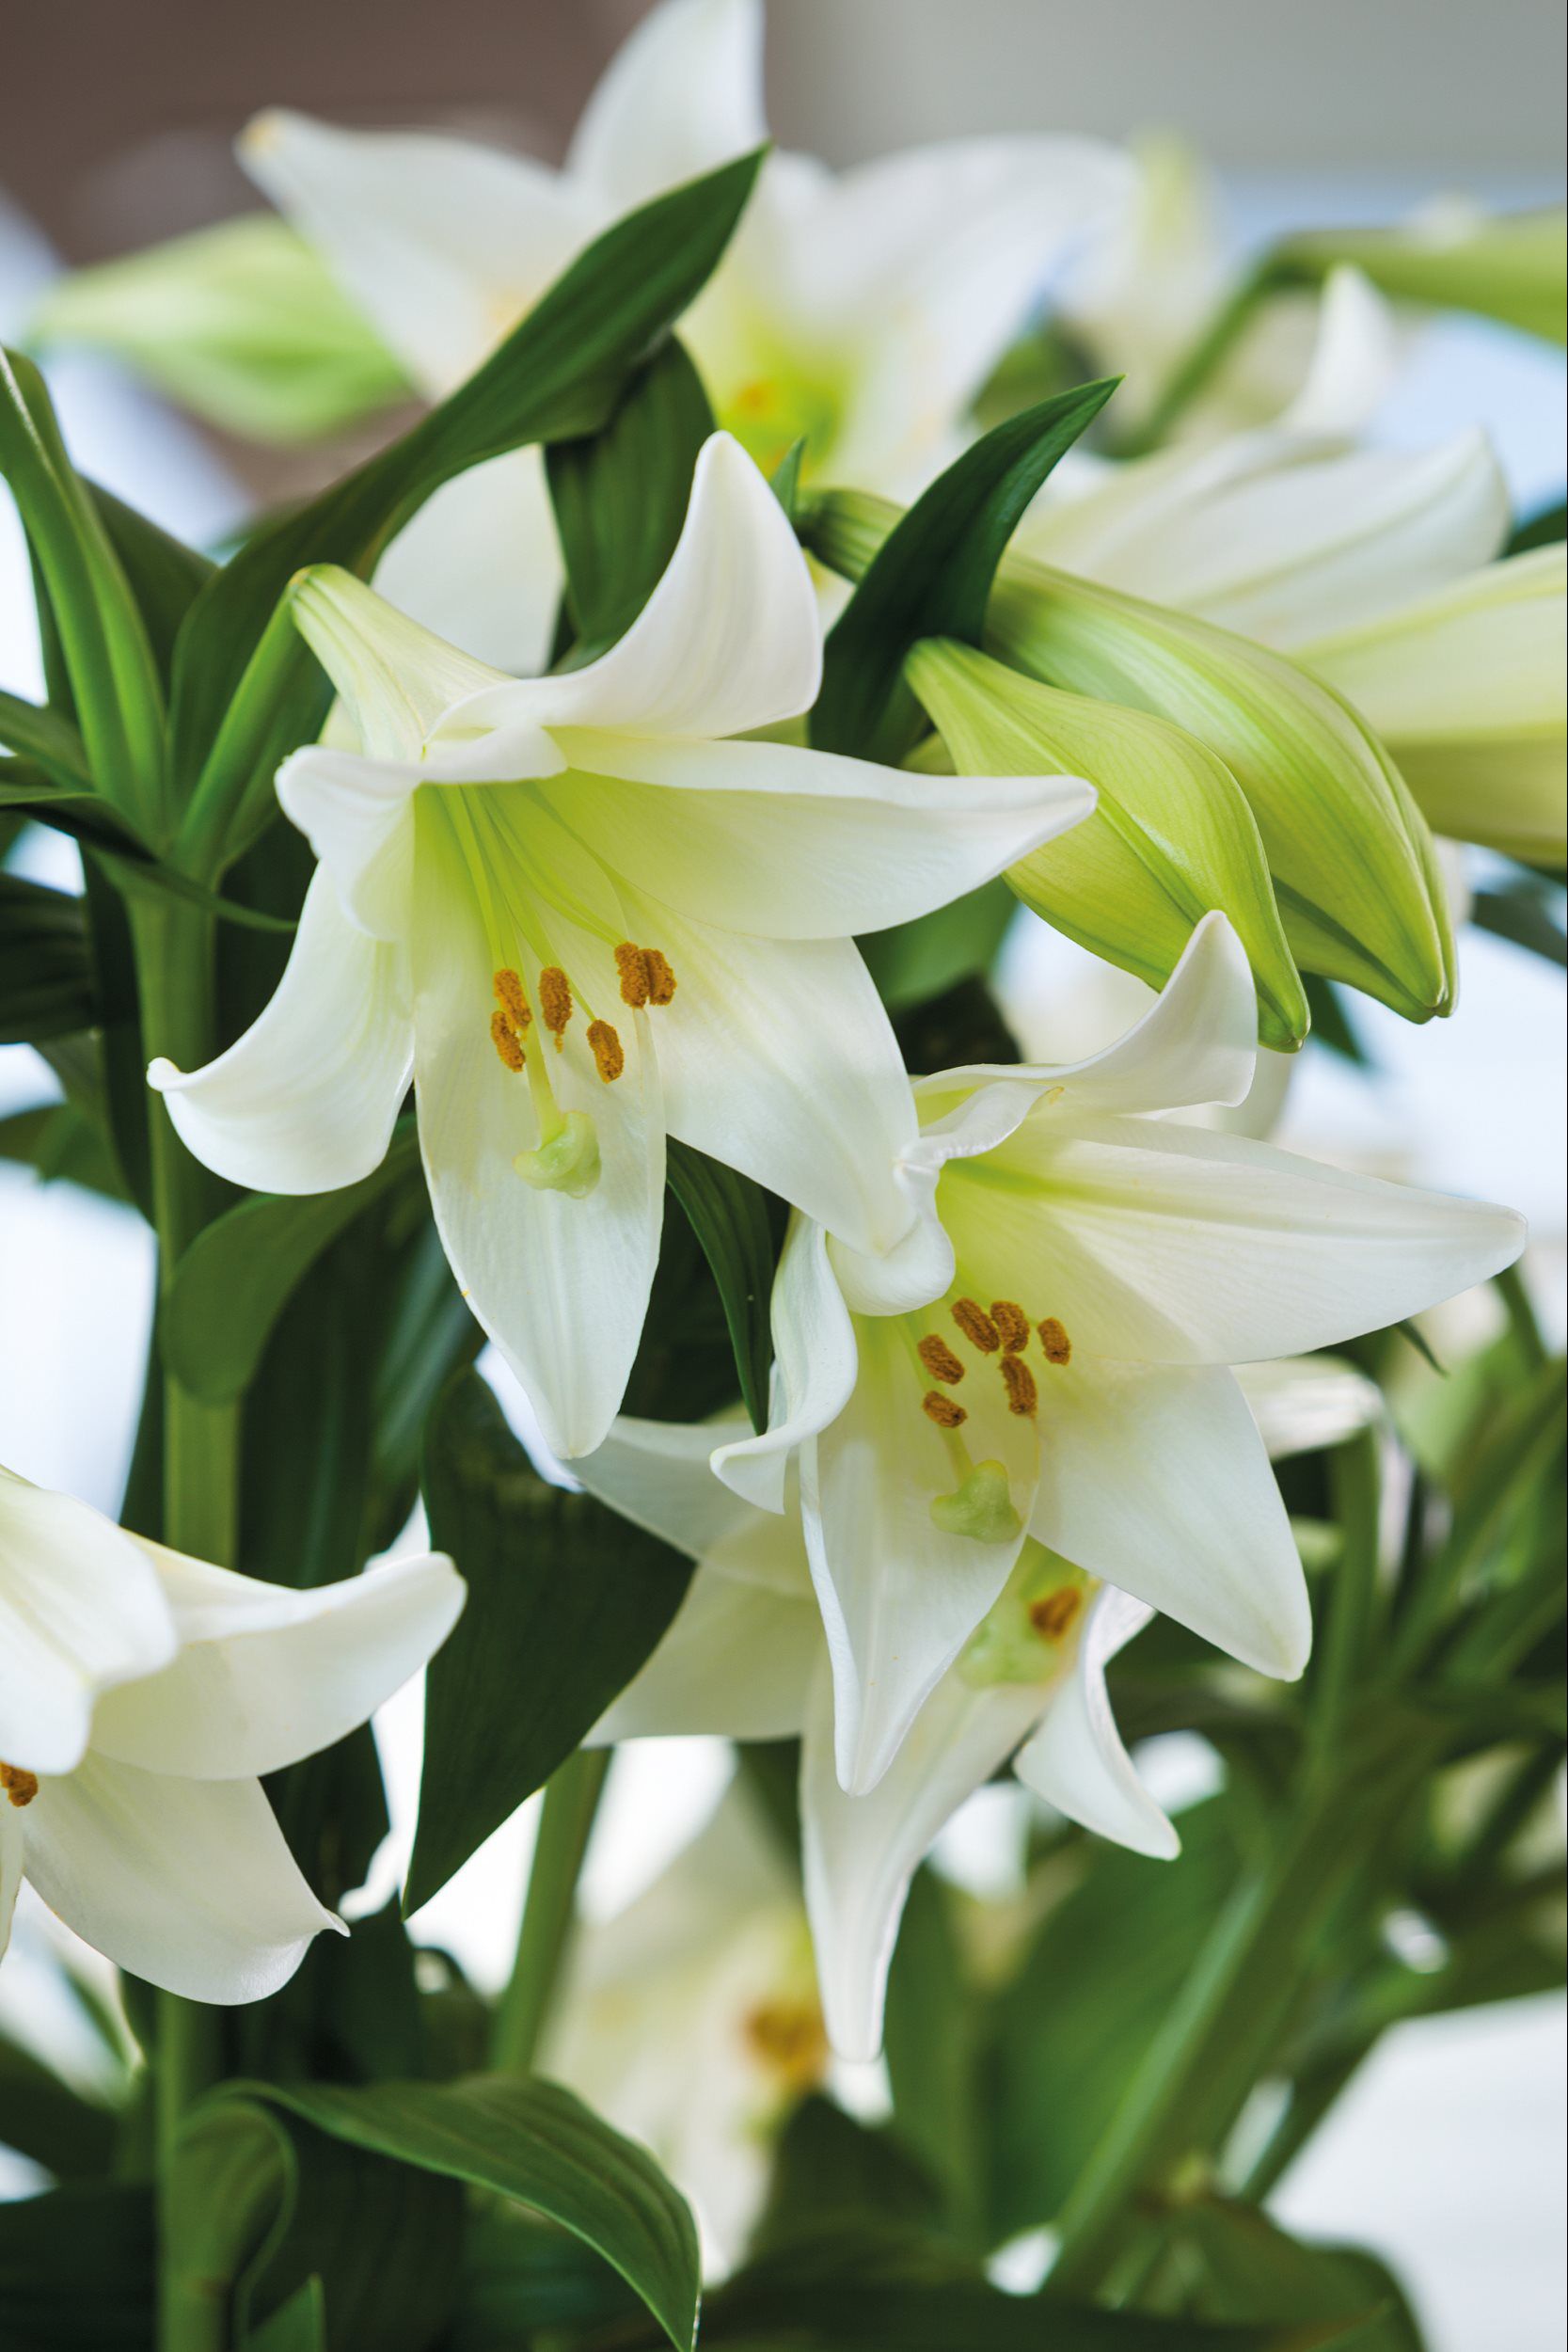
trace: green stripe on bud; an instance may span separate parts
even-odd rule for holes
[[[1049,688],[952,641],[925,641],[908,658],[905,675],[943,738],[958,771],[992,774],[1070,773],[1093,783],[1100,798],[1094,815],[1009,870],[1007,878],[1018,896],[1065,934],[1158,990],[1174,970],[1196,923],[1212,909],[1226,913],[1247,952],[1259,995],[1259,1036],[1267,1046],[1290,1052],[1301,1046],[1310,1025],[1306,994],[1281,925],[1259,833],[1245,798],[1223,762],[1196,738],[1162,718]]]

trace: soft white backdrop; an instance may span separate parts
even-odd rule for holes
[[[1276,2201],[1285,2221],[1325,2236],[1364,2238],[1398,2261],[1415,2289],[1436,2352],[1554,2352],[1561,2341],[1561,2010],[1548,2000],[1402,2029],[1389,2041]],[[1462,1005],[1454,1020],[1416,1032],[1371,1006],[1357,1010],[1384,1073],[1374,1089],[1323,1054],[1310,1055],[1292,1084],[1280,1137],[1319,1156],[1513,1202],[1532,1216],[1531,1279],[1556,1327],[1562,1322],[1562,988],[1552,974],[1516,952],[1470,931],[1464,940]],[[127,1463],[151,1296],[151,1248],[135,1217],[0,1164],[0,1462],[113,1511]],[[1558,359],[1509,335],[1456,322],[1425,333],[1383,434],[1407,443],[1431,439],[1481,417],[1494,432],[1522,510],[1560,494],[1562,371]],[[57,370],[54,385],[75,455],[101,479],[187,538],[211,541],[239,516],[239,493],[193,434],[113,372],[77,364]],[[606,1916],[647,1882],[707,1814],[729,1772],[719,1743],[686,1740],[619,1758],[584,1880],[587,1908]],[[1002,982],[1010,1015],[1033,1050],[1079,1051],[1125,1018],[1126,1000],[1087,960],[1025,918],[1010,939]],[[507,1966],[534,1820],[531,1805],[483,1849],[417,1920],[419,1934],[454,1948],[483,1984],[499,1984]],[[1427,193],[1425,181],[1389,187],[1321,175],[1305,183],[1258,178],[1236,184],[1237,214],[1255,239],[1284,219],[1363,215]],[[420,1692],[411,1688],[378,1724],[397,1827],[372,1890],[383,1899],[406,1854],[419,1770]],[[0,495],[0,686],[38,692],[37,653],[15,518]],[[1005,1883],[1016,1843],[1017,1800],[988,1790],[948,1834],[941,1857],[958,1877]],[[0,208],[0,332],[15,330],[51,263],[36,239]],[[47,2027],[46,1996],[21,1918],[17,1949],[0,1976],[0,2012]],[[0,1113],[45,1097],[49,1073],[28,1048],[0,1049]],[[1199,1793],[1210,1768],[1201,1743],[1177,1740],[1154,1763],[1170,1801]],[[71,852],[36,836],[24,863],[40,879],[71,882]],[[527,1411],[498,1372],[504,1400],[522,1424]]]

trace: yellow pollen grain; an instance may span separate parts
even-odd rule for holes
[[[0,1761],[0,1786],[11,1804],[19,1809],[29,1805],[38,1795],[40,1784],[36,1773]]]
[[[1069,1584],[1031,1603],[1028,1610],[1029,1622],[1043,1638],[1058,1641],[1070,1628],[1077,1616],[1082,1603],[1082,1595],[1079,1588]]]
[[[553,1034],[558,1052],[562,1048],[564,1032],[572,1017],[573,998],[570,984],[563,970],[556,966],[542,967],[539,976],[539,994],[542,1018],[546,1026]]]
[[[919,1341],[916,1351],[922,1363],[932,1378],[953,1385],[964,1378],[965,1366],[939,1334],[929,1334]]]
[[[513,1028],[519,1034],[526,1031],[531,1022],[532,1015],[519,974],[513,968],[503,967],[497,970],[493,977],[493,991],[498,1003],[504,1010]]]
[[[525,1067],[525,1054],[520,1041],[513,1027],[508,1012],[499,1007],[490,1017],[490,1034],[497,1053],[503,1065],[514,1073],[521,1073]]]
[[[617,1032],[612,1025],[601,1020],[594,1020],[588,1028],[587,1037],[601,1080],[608,1084],[619,1078],[625,1069],[625,1053]]]
[[[676,977],[667,958],[657,948],[650,947],[641,950],[648,981],[649,1000],[654,1006],[667,1006],[672,1000],[677,986]]]
[[[1072,1350],[1070,1339],[1064,1326],[1056,1317],[1047,1317],[1038,1325],[1038,1335],[1047,1361],[1053,1366],[1065,1366],[1070,1361]]]
[[[950,1311],[960,1331],[977,1349],[987,1354],[996,1354],[1002,1343],[1001,1335],[996,1326],[974,1299],[964,1297],[954,1302]]]
[[[1014,1302],[1007,1300],[992,1301],[990,1317],[1000,1335],[1004,1351],[1009,1355],[1017,1354],[1026,1347],[1030,1335],[1030,1324],[1022,1309]]]
[[[644,951],[630,942],[624,942],[614,947],[613,954],[618,975],[622,1001],[634,1009],[641,1009],[648,1003],[650,992],[649,977]]]
[[[950,1397],[936,1389],[925,1393],[921,1407],[928,1419],[941,1427],[948,1429],[956,1428],[966,1422],[968,1416],[966,1409]]]
[[[1002,1359],[1000,1368],[1008,1397],[1008,1409],[1014,1415],[1023,1417],[1034,1415],[1037,1407],[1037,1391],[1034,1375],[1028,1365],[1018,1355],[1006,1355]]]

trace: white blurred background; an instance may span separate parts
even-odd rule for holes
[[[1106,0],[1091,16],[1018,0],[776,0],[770,39],[771,114],[781,136],[842,162],[929,135],[992,128],[1181,129],[1222,163],[1237,246],[1261,242],[1278,225],[1386,215],[1450,187],[1504,202],[1554,199],[1561,133],[1560,15],[1528,0],[1489,7],[1330,0],[1306,11],[1226,0]],[[1405,2027],[1392,2036],[1275,2201],[1289,2225],[1376,2245],[1407,2278],[1437,2352],[1553,2352],[1561,2341],[1561,2010],[1548,2000]],[[1318,1052],[1293,1076],[1279,1134],[1293,1149],[1520,1206],[1535,1228],[1528,1275],[1555,1330],[1563,1322],[1563,992],[1558,977],[1521,952],[1470,930],[1463,938],[1461,1007],[1452,1021],[1417,1032],[1358,1000],[1359,1024],[1382,1068],[1375,1087]],[[10,71],[0,102],[0,176],[16,158],[10,208],[0,186],[0,333],[14,333],[57,258],[196,224],[169,192],[196,183],[198,208],[224,212],[240,199],[220,165],[224,139],[254,104],[282,95],[360,119],[405,120],[461,111],[466,93],[497,87],[479,40],[499,10],[455,10],[474,38],[445,48],[427,103],[397,63],[405,10],[388,9],[388,83],[333,106],[333,50],[313,84],[294,47],[211,55],[161,102],[141,74],[139,117],[126,125],[99,92],[68,178],[39,164],[37,133],[10,143],[27,75]],[[0,1163],[0,1462],[114,1511],[127,1462],[151,1296],[150,1246],[134,1216]],[[1562,494],[1562,363],[1504,330],[1448,322],[1424,333],[1379,436],[1420,444],[1479,419],[1493,432],[1522,513]],[[83,467],[184,537],[211,542],[244,513],[247,497],[230,458],[110,370],[71,362],[53,373],[68,437]],[[644,1885],[712,1809],[729,1767],[717,1743],[680,1740],[619,1758],[586,1873],[585,1902],[603,1917]],[[1025,916],[1007,945],[1003,993],[1026,1047],[1081,1051],[1126,1020],[1127,993]],[[415,1923],[492,1986],[506,1974],[532,1830],[531,1806],[484,1848]],[[569,7],[507,10],[510,50],[519,17],[538,30],[549,71],[519,80],[515,116],[546,149],[636,7]],[[20,540],[0,491],[0,687],[35,694],[40,688]],[[1017,1833],[1015,1800],[989,1790],[947,1836],[942,1858],[963,1879],[1005,1882]],[[380,1724],[398,1831],[375,1875],[384,1894],[406,1853],[418,1781],[419,1692],[411,1690]],[[27,1048],[0,1049],[0,1114],[48,1096],[49,1072]],[[1173,1800],[1201,1792],[1208,1767],[1198,1742],[1175,1743],[1156,1761]],[[24,1918],[0,1989],[8,2018],[35,1993]],[[24,870],[69,884],[72,855],[53,837],[33,837]],[[44,34],[32,117],[59,104]],[[20,195],[49,222],[55,244],[13,201]],[[181,8],[150,11],[167,33]]]

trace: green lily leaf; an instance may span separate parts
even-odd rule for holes
[[[571,664],[578,667],[613,644],[635,620],[666,568],[684,524],[696,456],[713,428],[712,414],[699,375],[678,341],[664,343],[631,385],[602,432],[582,439],[557,441],[546,449],[546,472],[567,576],[567,608],[576,637]]]
[[[465,1373],[451,1383],[426,1429],[424,1488],[433,1541],[457,1560],[468,1591],[464,1615],[427,1672],[423,1771],[417,1834],[404,1899],[405,1913],[420,1908],[571,1753],[647,1657],[673,1617],[691,1574],[690,1562],[593,1499],[548,1484],[537,1473],[479,1375]]]
[[[1294,235],[1274,249],[1268,264],[1277,283],[1318,282],[1341,264],[1354,264],[1391,297],[1487,316],[1560,345],[1565,340],[1564,315],[1568,278],[1562,207],[1493,214],[1455,207],[1451,224],[1334,229]]]
[[[278,1317],[299,1282],[325,1249],[370,1206],[396,1186],[418,1177],[419,1152],[412,1119],[402,1122],[380,1167],[359,1182],[327,1193],[294,1197],[259,1195],[244,1200],[201,1231],[182,1259],[164,1306],[161,1338],[167,1367],[185,1388],[211,1404],[239,1397],[253,1379]]]
[[[1006,545],[1037,489],[1116,389],[1115,378],[1060,394],[995,427],[951,466],[899,521],[877,554],[828,639],[822,687],[810,719],[811,741],[822,749],[895,763],[911,746],[919,720],[901,675],[905,656],[920,637],[946,636],[978,644],[992,584]],[[806,546],[816,547],[812,501],[804,501],[801,530]]]
[[[31,1043],[85,1029],[94,1018],[94,999],[79,897],[0,872],[0,1044]]]
[[[489,2190],[546,2217],[603,2256],[631,2285],[674,2345],[687,2352],[695,2341],[700,2283],[696,2231],[686,2203],[645,2151],[619,2135],[565,2090],[544,2080],[479,2075],[448,2085],[390,2082],[356,2090],[314,2085],[252,2086],[252,2095],[348,2145],[409,2168]]]
[[[777,1253],[764,1190],[751,1179],[673,1137],[666,1139],[668,1184],[702,1247],[719,1292],[743,1398],[754,1426],[760,1432],[767,1425],[772,1350],[769,1306]]]
[[[40,2195],[0,2204],[0,2341],[20,2352],[150,2352],[154,2328],[156,2233],[152,2191],[142,2185],[97,2183],[62,2186]]]

